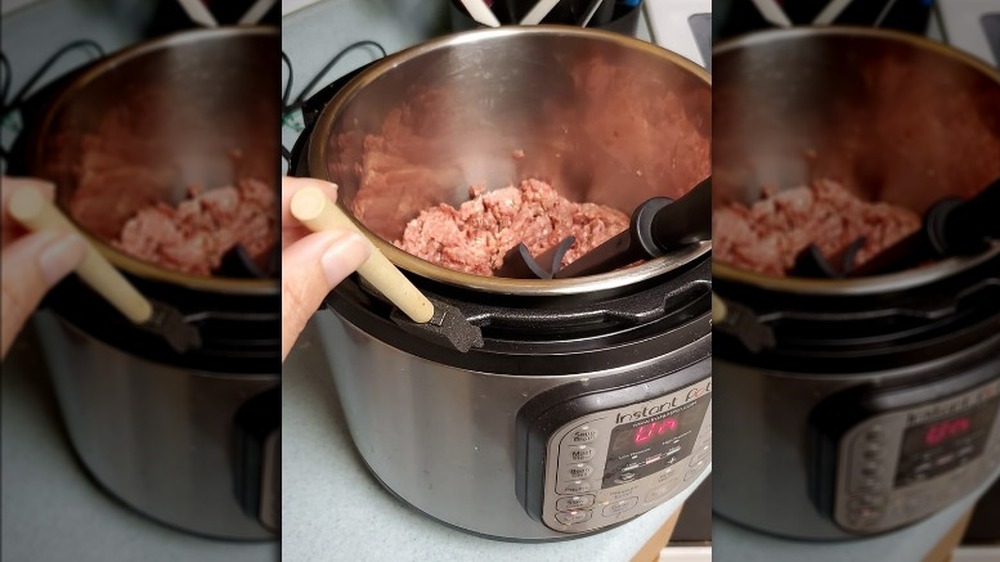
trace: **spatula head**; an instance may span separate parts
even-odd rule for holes
[[[179,353],[185,353],[193,349],[201,348],[202,342],[198,329],[186,321],[185,317],[176,308],[160,302],[152,301],[153,309],[153,314],[150,320],[138,326],[163,337],[172,348]]]
[[[470,323],[458,308],[435,299],[429,299],[434,306],[434,315],[428,323],[418,323],[411,320],[397,308],[394,308],[390,316],[393,321],[406,331],[432,342],[455,349],[463,353],[467,352],[473,347],[482,347],[484,342],[480,328]]]

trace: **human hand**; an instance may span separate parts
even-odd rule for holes
[[[333,230],[313,233],[291,216],[289,206],[292,195],[304,187],[317,187],[329,196],[331,200],[336,200],[337,192],[334,184],[315,179],[283,177],[282,182],[282,280],[281,284],[282,304],[282,362],[288,354],[305,325],[319,307],[326,296],[335,286],[367,260],[371,251],[370,243],[360,234],[347,230]]]
[[[86,254],[86,244],[78,234],[71,232],[46,232],[29,233],[8,215],[8,201],[14,192],[21,189],[34,189],[40,191],[50,200],[54,197],[54,185],[37,179],[3,177],[0,186],[2,197],[2,214],[0,218],[0,243],[2,263],[0,285],[2,289],[2,324],[0,357],[4,356],[18,333],[46,293],[81,262]]]

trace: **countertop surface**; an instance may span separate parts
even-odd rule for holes
[[[867,539],[838,542],[816,542],[787,540],[759,533],[716,517],[713,523],[713,560],[720,562],[914,562],[922,560],[968,510],[972,509],[977,499],[989,488],[988,484],[979,488],[975,493],[924,521],[902,530]]]
[[[0,558],[5,562],[102,562],[125,561],[161,562],[229,562],[272,562],[278,558],[278,543],[242,543],[209,539],[182,532],[159,524],[132,510],[106,493],[91,479],[77,459],[62,424],[43,360],[29,330],[16,342],[3,364],[0,388],[0,446],[2,509],[0,516]]]
[[[627,562],[682,504],[677,497],[626,524],[605,532],[573,540],[535,544],[496,541],[478,537],[447,527],[397,500],[369,474],[351,443],[333,382],[315,325],[333,313],[320,311],[284,364],[283,374],[282,449],[283,465],[282,472],[282,560],[421,560],[553,562]],[[691,490],[707,476],[707,472],[700,477]]]

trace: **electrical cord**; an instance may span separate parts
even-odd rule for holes
[[[29,78],[18,92],[14,96],[11,100],[7,101],[4,95],[4,104],[8,111],[19,106],[23,101],[26,96],[32,92],[36,83],[66,54],[74,50],[90,47],[97,53],[97,58],[103,57],[105,54],[99,44],[91,40],[78,40],[64,46],[48,58],[38,70],[33,74]]]
[[[35,86],[62,57],[75,50],[92,49],[96,54],[96,58],[102,58],[105,54],[103,48],[94,41],[85,39],[72,42],[62,47],[43,62],[40,68],[32,74],[21,88],[12,98],[8,99],[13,79],[12,65],[9,59],[4,53],[0,53],[0,66],[4,74],[0,86],[0,122],[4,121],[11,114],[19,108],[27,96],[34,92]],[[6,147],[0,146],[0,159],[7,163],[10,153]]]
[[[381,44],[370,40],[362,40],[349,45],[337,53],[306,85],[292,101],[291,96],[294,83],[294,74],[291,60],[285,52],[281,53],[282,62],[288,68],[288,77],[282,92],[282,119],[301,108],[316,87],[329,71],[349,53],[359,48],[367,46],[373,47],[380,51],[382,59],[387,56],[387,52]],[[281,150],[283,158],[290,167],[292,155],[290,150],[282,145]]]
[[[0,68],[2,68],[3,74],[2,82],[0,82],[0,101],[5,107],[7,97],[12,79],[12,70],[8,59],[5,54],[0,53]]]
[[[362,40],[349,45],[339,52],[324,66],[291,103],[283,99],[283,113],[285,114],[300,109],[313,90],[331,69],[338,63],[349,53],[361,47],[370,46],[378,49],[381,53],[381,58],[387,57],[387,52],[379,43],[369,40]],[[289,78],[285,90],[289,97],[293,86],[292,82],[293,78],[290,61],[285,53],[281,54],[289,68]]]

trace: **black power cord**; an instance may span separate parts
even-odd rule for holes
[[[105,52],[99,44],[91,40],[84,39],[71,42],[58,50],[53,54],[29,77],[25,83],[12,98],[8,99],[13,78],[12,73],[12,66],[6,54],[0,53],[0,68],[3,72],[3,76],[0,82],[0,122],[4,121],[14,112],[19,109],[26,97],[33,93],[36,85],[60,59],[69,53],[75,51],[91,51],[97,55],[89,60],[105,57]],[[8,160],[9,154],[5,147],[0,146],[0,156],[4,160]]]
[[[363,40],[351,44],[340,51],[328,62],[293,100],[291,96],[294,82],[294,75],[292,62],[285,52],[281,53],[282,62],[288,70],[288,77],[282,92],[282,109],[281,116],[283,120],[292,113],[300,109],[313,91],[330,70],[350,52],[362,47],[373,47],[380,51],[382,59],[388,55],[384,47],[375,41]],[[282,158],[291,166],[291,151],[282,145]]]

